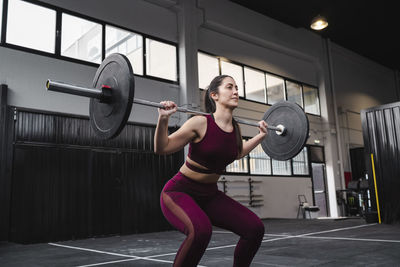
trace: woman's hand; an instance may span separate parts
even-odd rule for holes
[[[159,116],[168,117],[177,111],[177,105],[172,101],[163,101],[159,103],[161,104],[165,107],[164,109],[160,108],[158,108]]]
[[[260,132],[258,133],[264,136],[268,135],[267,134],[267,128],[268,124],[263,120],[262,120],[258,122],[259,126],[259,130]]]

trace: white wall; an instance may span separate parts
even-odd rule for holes
[[[262,197],[257,197],[253,199],[262,199],[262,202],[254,202],[257,204],[262,204],[262,206],[256,207],[248,207],[261,218],[296,218],[299,205],[298,195],[304,194],[309,202],[312,203],[312,185],[311,178],[307,177],[251,177],[254,182],[253,185],[253,195],[262,195]],[[246,200],[246,197],[239,197],[243,195],[249,194],[249,185],[248,180],[249,176],[233,176],[225,175],[223,176],[227,181],[226,185],[227,195],[228,195],[237,200]],[[220,191],[224,187],[219,183]],[[249,203],[243,202],[242,204],[246,205]],[[302,218],[301,214],[298,218]]]
[[[340,131],[342,137],[340,143],[342,147],[343,167],[344,171],[351,172],[351,166],[349,150],[354,147],[363,147],[363,142],[360,112],[364,109],[384,104],[398,101],[398,81],[396,81],[395,72],[388,68],[378,64],[351,51],[345,49],[333,43],[331,52],[332,56],[333,74],[339,119]]]

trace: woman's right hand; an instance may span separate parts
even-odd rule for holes
[[[158,108],[159,116],[168,116],[168,117],[177,111],[177,105],[172,101],[161,101],[160,104],[161,104],[165,107],[164,109],[160,108]]]

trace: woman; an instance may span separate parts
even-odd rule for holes
[[[162,211],[166,219],[176,228],[187,236],[178,251],[173,266],[197,266],[209,243],[212,232],[212,225],[231,231],[239,235],[240,239],[235,249],[234,256],[234,266],[249,266],[261,243],[264,233],[264,226],[261,220],[250,210],[218,190],[217,182],[222,172],[228,164],[245,156],[261,142],[267,133],[265,121],[259,121],[259,133],[251,139],[243,143],[239,127],[232,115],[233,111],[238,105],[239,98],[237,85],[232,77],[225,75],[214,77],[209,86],[205,96],[206,111],[211,115],[201,116],[195,116],[186,121],[179,130],[168,136],[168,117],[177,110],[176,104],[170,101],[161,102],[166,109],[159,109],[159,117],[154,140],[154,149],[157,154],[169,154],[181,150],[186,144],[190,143],[188,157],[178,173],[165,185],[160,198]]]

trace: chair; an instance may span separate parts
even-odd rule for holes
[[[299,218],[300,212],[302,213],[303,217],[303,219],[306,219],[306,212],[308,212],[310,220],[311,218],[311,212],[316,212],[320,210],[318,206],[310,206],[305,196],[306,195],[298,195],[299,204],[297,216],[297,220]]]

